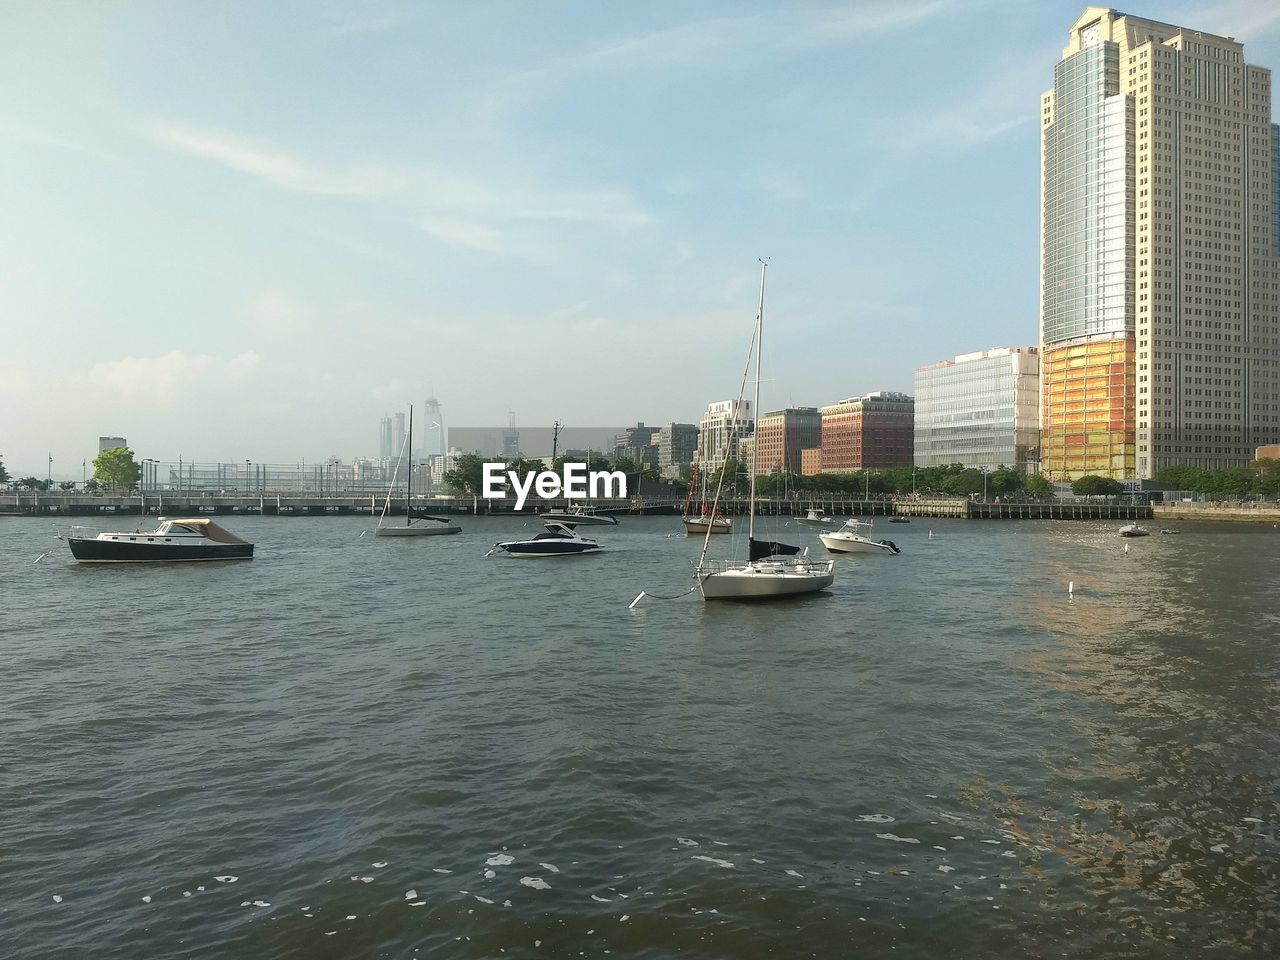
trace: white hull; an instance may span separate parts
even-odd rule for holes
[[[833,561],[817,564],[798,565],[791,563],[765,560],[699,576],[699,583],[704,600],[722,599],[735,600],[776,598],[820,591],[834,582]]]
[[[830,552],[847,553],[878,554],[894,555],[897,551],[887,544],[857,536],[842,536],[838,533],[821,533],[818,538]]]
[[[727,518],[719,518],[713,523],[701,518],[685,518],[683,522],[686,534],[706,534],[709,526],[712,534],[726,534],[732,532],[732,522]]]
[[[375,536],[384,537],[413,537],[447,535],[461,533],[461,527],[453,524],[439,524],[431,526],[411,526],[407,527],[393,526],[378,527],[375,531]]]

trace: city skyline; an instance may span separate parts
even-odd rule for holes
[[[0,229],[0,322],[7,339],[0,363],[0,454],[11,473],[73,475],[99,435],[121,432],[141,457],[312,459],[374,455],[377,418],[434,392],[451,423],[501,423],[510,408],[525,422],[689,422],[736,385],[754,311],[755,257],[771,256],[763,411],[823,403],[869,390],[910,390],[916,366],[995,345],[1035,343],[1038,294],[1039,96],[1081,2],[1022,6],[923,0],[896,4],[702,6],[694,13],[675,3],[605,11],[580,3],[551,19],[530,8],[482,5],[441,18],[385,2],[342,11],[301,5],[139,8],[127,19],[108,9],[15,2],[0,8],[0,76],[20,95],[0,103],[0,194],[9,213]],[[1280,14],[1259,3],[1141,3],[1129,13],[1237,37],[1259,66],[1280,66]],[[576,346],[570,387],[545,386],[564,342]],[[183,49],[183,71],[156,50]],[[272,431],[243,432],[244,421],[273,423]]]

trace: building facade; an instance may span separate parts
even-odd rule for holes
[[[973,468],[1009,466],[1034,472],[1038,469],[1040,365],[1037,347],[1001,348],[961,355],[952,360],[919,367],[915,374],[914,465],[922,467],[960,463]]]
[[[726,400],[711,403],[698,424],[698,456],[703,472],[719,470],[726,460],[738,457],[738,444],[741,439],[752,436],[754,432],[754,424],[751,401]]]
[[[658,450],[653,441],[660,428],[647,426],[641,422],[620,432],[615,436],[614,455],[615,460],[626,459],[637,465],[658,466]]]
[[[761,474],[784,472],[799,474],[802,468],[801,451],[805,448],[819,447],[821,440],[821,415],[816,407],[790,407],[761,415],[757,420],[755,436],[758,447],[758,469]]]
[[[821,408],[821,463],[823,472],[840,472],[910,466],[913,458],[914,402],[912,397],[896,392],[879,391],[848,399]]]
[[[678,477],[682,468],[691,463],[698,449],[698,427],[694,424],[670,422],[659,428],[654,439],[658,453],[658,468],[664,477]]]
[[[106,436],[99,436],[98,441],[99,453],[102,453],[109,449],[122,448],[127,448],[128,444],[126,439],[122,437]]]
[[[402,412],[393,414],[391,435],[392,449],[390,457],[397,458],[403,455],[406,432],[406,415]]]
[[[1245,63],[1242,44],[1230,39],[1089,6],[1070,28],[1068,44],[1055,68],[1053,89],[1042,96],[1041,281],[1042,459],[1045,476],[1061,481],[1089,474],[1148,479],[1164,465],[1182,464],[1214,469],[1246,464],[1256,446],[1280,437],[1280,358],[1277,353],[1277,159],[1280,144],[1270,119],[1270,71]]]

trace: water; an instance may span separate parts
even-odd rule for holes
[[[226,525],[259,545],[252,564],[78,567],[44,520],[0,517],[0,956],[23,957],[794,957],[1228,957],[1269,955],[1280,949],[1280,614],[1280,529],[1182,524],[1183,534],[1131,542],[1127,556],[1112,524],[918,520],[876,529],[904,548],[901,557],[841,557],[830,593],[773,605],[706,605],[696,598],[627,606],[641,589],[673,595],[685,588],[697,545],[675,536],[675,518],[634,518],[595,532],[608,551],[563,561],[481,559],[493,541],[537,529],[520,519],[465,519],[463,535],[418,541],[360,538],[368,519],[241,518]],[[766,533],[819,547],[811,529],[767,527]]]

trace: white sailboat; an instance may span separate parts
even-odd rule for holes
[[[456,534],[461,532],[461,527],[447,518],[414,513],[412,505],[412,460],[413,406],[409,406],[409,424],[404,448],[401,452],[375,533],[379,537],[417,537]],[[406,523],[403,527],[385,523],[400,465],[407,450],[409,454],[406,495]],[[415,526],[415,520],[420,522]]]
[[[755,499],[759,448],[753,443],[749,511],[748,558],[746,562],[708,560],[706,556],[711,534],[709,529],[705,535],[703,549],[695,571],[696,581],[704,600],[723,599],[766,599],[815,592],[830,586],[834,580],[834,559],[810,560],[807,551],[795,546],[755,539]],[[755,380],[753,409],[759,410],[759,400],[766,263],[761,259],[760,298],[753,339],[755,358]],[[723,468],[710,514],[713,522],[724,478]],[[744,370],[740,399],[748,373]]]

